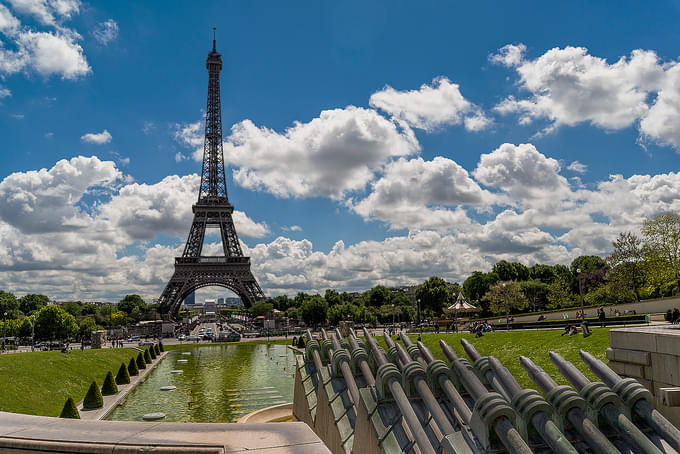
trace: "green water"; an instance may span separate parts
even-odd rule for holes
[[[226,345],[215,345],[171,351],[159,365],[150,373],[145,382],[140,384],[128,395],[124,404],[116,408],[106,419],[113,420],[141,420],[144,414],[156,412],[166,413],[165,421],[190,422],[234,422],[242,416],[255,410],[273,405],[292,401],[295,369],[294,353],[283,345],[265,345],[231,344]],[[176,389],[169,391],[160,391],[161,386],[175,385]],[[183,374],[172,374],[171,370],[182,370]]]

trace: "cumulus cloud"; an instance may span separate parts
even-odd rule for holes
[[[100,145],[108,143],[113,139],[111,135],[106,129],[99,133],[88,133],[80,137],[83,142],[85,142]]]
[[[473,205],[480,205],[491,200],[491,194],[483,190],[470,177],[467,171],[452,160],[442,157],[436,157],[431,161],[425,161],[421,158],[407,160],[403,158],[387,165],[383,176],[373,184],[370,195],[354,205],[351,208],[365,219],[377,219],[387,222],[394,228],[408,228],[448,230],[468,223],[468,219],[464,211],[460,209],[449,210],[446,206]]]
[[[257,127],[248,119],[234,125],[224,144],[225,163],[233,165],[233,178],[240,186],[250,189],[266,191],[280,197],[302,197],[321,196],[339,199],[349,192],[363,189],[374,177],[374,173],[392,158],[411,155],[419,150],[419,145],[410,129],[401,129],[395,124],[371,110],[351,106],[346,108],[323,111],[320,116],[307,123],[297,123],[282,134],[265,127]]]
[[[28,233],[43,233],[79,229],[86,225],[90,216],[78,208],[77,204],[90,188],[101,187],[109,187],[123,176],[113,162],[100,160],[94,156],[90,158],[79,156],[68,160],[60,160],[50,169],[42,169],[37,171],[19,172],[11,174],[0,183],[0,219],[9,225]]]
[[[472,173],[476,180],[487,186],[501,190],[518,202],[528,199],[549,199],[554,201],[568,194],[569,188],[567,180],[559,174],[561,167],[558,161],[547,157],[541,153],[531,144],[524,144],[516,145],[505,143],[495,150],[488,154],[482,154],[476,169]]]
[[[484,114],[480,108],[464,98],[460,91],[459,85],[453,83],[443,76],[433,80],[432,85],[422,85],[419,90],[399,91],[389,86],[373,94],[370,98],[370,105],[387,113],[399,120],[407,122],[410,126],[430,131],[444,125],[452,125],[463,124],[468,131],[478,131],[487,127],[491,122]]]
[[[0,33],[10,36],[15,35],[18,31],[21,24],[19,20],[15,17],[12,14],[6,6],[0,4]]]
[[[11,95],[11,91],[8,89],[0,86],[0,99],[2,99],[6,97],[10,97]]]
[[[92,34],[97,41],[101,44],[105,46],[118,37],[119,30],[118,25],[115,20],[109,19],[105,21],[97,24],[95,28],[92,32]]]
[[[637,124],[641,137],[680,149],[680,135],[674,126],[680,119],[680,67],[679,61],[661,62],[654,51],[638,49],[612,63],[602,58],[590,55],[585,47],[552,48],[534,60],[525,57],[526,47],[521,45],[506,45],[490,57],[491,61],[513,68],[519,75],[519,88],[530,93],[528,97],[509,96],[496,106],[495,110],[501,114],[518,113],[520,124],[528,124],[537,119],[545,119],[550,123],[542,132],[550,132],[563,125],[572,126],[582,123],[588,123],[607,130],[617,130]]]

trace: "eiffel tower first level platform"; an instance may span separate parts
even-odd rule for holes
[[[250,257],[244,257],[233,221],[233,207],[228,200],[223,153],[219,75],[222,65],[221,55],[217,52],[213,41],[213,48],[208,56],[206,64],[209,75],[202,174],[197,203],[192,206],[194,217],[182,256],[175,258],[175,271],[158,301],[160,311],[166,319],[176,316],[183,299],[196,289],[209,286],[220,286],[231,290],[237,294],[248,308],[256,301],[265,298],[264,294],[250,268]],[[203,245],[207,228],[219,229],[222,246],[223,256],[203,256]]]

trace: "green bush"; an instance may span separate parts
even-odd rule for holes
[[[109,371],[106,376],[101,390],[102,395],[112,395],[118,393],[118,388],[111,371]]]
[[[149,354],[151,358],[152,359],[156,359],[156,357],[155,346],[151,346],[148,350]]]
[[[136,376],[140,373],[139,372],[134,356],[133,358],[131,358],[127,367],[129,375],[130,376]]]
[[[143,354],[140,352],[137,357],[136,360],[136,364],[139,370],[147,368],[146,367],[146,363]]]
[[[143,353],[143,358],[146,364],[150,364],[152,361],[150,354],[148,349],[145,349]]]
[[[153,346],[155,347],[153,347],[156,354],[156,355],[160,355],[161,352],[157,343],[156,345]]]
[[[70,396],[65,403],[61,413],[59,417],[62,418],[80,419],[80,416],[74,401]]]
[[[162,342],[159,342],[158,346],[159,350],[159,352],[163,352],[165,351],[164,346]]]
[[[83,404],[83,408],[88,409],[92,409],[101,408],[103,405],[103,398],[99,388],[96,382],[97,381],[93,381],[84,399]]]
[[[130,376],[127,368],[124,363],[121,363],[121,365],[117,373],[115,380],[116,384],[119,385],[129,384],[130,382]]]

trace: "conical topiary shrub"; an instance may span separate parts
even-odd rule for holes
[[[152,346],[148,349],[151,359],[156,359],[156,354],[154,346]]]
[[[106,376],[103,384],[101,389],[102,395],[112,395],[118,393],[118,388],[111,371],[109,371]]]
[[[160,355],[161,352],[158,344],[157,344],[153,346],[155,347],[154,348],[156,355]]]
[[[69,396],[65,403],[62,411],[59,417],[62,418],[80,419],[80,416],[74,401]]]
[[[130,382],[130,377],[128,369],[124,363],[121,363],[121,365],[116,376],[115,380],[117,385],[122,385],[131,383]]]
[[[143,353],[143,358],[146,364],[150,364],[152,362],[150,354],[148,349],[145,349]]]
[[[158,346],[159,348],[159,352],[165,352],[164,347],[162,342],[159,342]]]
[[[93,381],[84,399],[83,404],[83,408],[88,409],[92,409],[101,408],[103,405],[103,398],[99,388],[96,382],[97,381]]]
[[[130,376],[137,376],[139,372],[137,366],[135,358],[131,358],[127,367],[128,368],[128,372]]]
[[[146,363],[143,354],[140,352],[137,357],[136,360],[136,364],[139,370],[147,368],[146,367]]]

